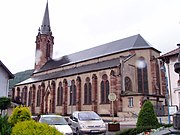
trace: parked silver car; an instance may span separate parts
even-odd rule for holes
[[[86,134],[105,134],[106,132],[106,126],[104,122],[98,114],[92,111],[75,111],[70,117],[68,121],[68,123],[71,127],[73,131],[73,133],[76,133],[77,135]]]
[[[68,124],[64,117],[63,117],[59,115],[41,115],[39,121],[41,123],[45,123],[51,126],[56,128],[57,130],[65,135],[73,135],[72,129],[71,128]]]

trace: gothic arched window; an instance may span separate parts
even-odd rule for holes
[[[32,99],[32,90],[30,89],[29,93],[28,102],[28,106],[32,106],[31,105],[32,101],[31,103]]]
[[[136,64],[137,68],[137,72],[138,80],[138,92],[141,93],[148,94],[148,81],[147,68],[147,64],[144,59],[143,57],[140,57],[137,62],[137,66]]]
[[[18,86],[17,91],[16,101],[19,102],[20,102],[20,88]]]
[[[41,94],[41,89],[40,88],[41,86],[39,84],[37,92],[37,106],[40,106],[40,102]]]
[[[63,102],[63,90],[62,83],[60,82],[58,87],[57,94],[57,104],[58,106],[62,106]]]
[[[48,41],[46,51],[46,57],[49,58],[50,56],[50,48],[49,39]]]
[[[76,105],[76,88],[75,81],[73,80],[71,81],[70,92],[70,105]]]
[[[109,93],[109,82],[107,78],[107,76],[105,73],[102,77],[101,86],[101,102],[102,104],[109,103],[108,97]]]
[[[27,98],[28,90],[26,86],[24,91],[25,93],[25,97],[24,95],[25,102],[24,102],[26,106],[27,102]]]
[[[21,92],[21,103],[24,104],[24,87]]]
[[[91,104],[92,102],[91,103],[92,98],[91,100],[92,95],[91,91],[92,87],[91,88],[90,78],[88,77],[87,76],[86,81],[84,87],[84,104]]]

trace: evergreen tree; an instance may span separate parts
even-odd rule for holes
[[[10,108],[11,102],[10,98],[6,97],[1,97],[0,100],[0,107],[1,113],[2,115],[2,111],[7,109],[9,106]]]
[[[148,101],[145,101],[139,113],[138,118],[136,125],[137,129],[139,126],[139,128],[143,127],[147,127],[158,128],[160,124],[159,123],[153,108],[153,106],[151,102],[147,100]]]

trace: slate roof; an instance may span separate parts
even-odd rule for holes
[[[38,71],[35,72],[40,72],[45,71],[51,69],[53,69],[71,64],[88,60],[92,59],[109,55],[125,51],[137,49],[147,49],[151,48],[159,52],[161,52],[153,48],[148,42],[147,43],[140,34],[136,35],[122,39],[108,43],[95,47],[78,52],[74,53],[69,55],[63,56],[58,60],[53,60],[53,59],[49,61]]]
[[[50,22],[49,15],[48,2],[47,0],[46,9],[45,10],[43,19],[40,31],[41,34],[47,34],[51,33]]]
[[[144,40],[140,34],[132,36],[122,39],[108,43],[95,47],[78,52],[68,55],[63,56],[58,60],[51,60],[46,63],[39,71],[34,72],[34,74],[38,72],[42,72],[51,69],[53,69],[69,65],[71,64],[80,62],[109,55],[114,54],[121,52],[137,49],[153,49],[159,52],[159,53],[161,52],[152,47],[149,43]],[[64,70],[46,74],[42,75],[34,76],[16,85],[16,86],[20,85],[25,84],[42,81],[59,78],[67,76],[75,75],[84,73],[89,72],[94,72],[99,70],[111,68],[116,67],[120,64],[119,58],[115,58],[117,59],[106,60],[108,61],[99,62],[91,64]],[[128,58],[133,57],[130,55],[126,57]]]
[[[9,79],[13,79],[14,77],[14,76],[9,70],[2,62],[0,59],[0,67],[1,65],[3,69],[7,72]]]
[[[54,79],[67,76],[75,75],[88,72],[98,71],[99,70],[111,68],[119,66],[120,62],[119,59],[116,58],[116,59],[109,60],[101,62],[91,64],[78,67],[76,67],[69,69],[64,70],[51,73],[32,77],[16,85],[17,86],[22,84],[26,84],[34,82],[43,81],[45,80]]]

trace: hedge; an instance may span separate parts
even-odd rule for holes
[[[11,135],[63,135],[63,133],[61,133],[55,129],[55,128],[43,123],[36,122],[33,120],[29,120],[31,121],[25,121],[17,123],[12,129],[12,131]]]

